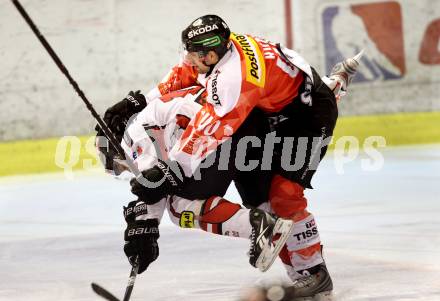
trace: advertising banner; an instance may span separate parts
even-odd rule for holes
[[[340,108],[345,115],[360,115],[405,112],[431,111],[440,110],[440,100],[438,93],[440,86],[440,1],[428,0],[412,1],[408,0],[394,1],[325,1],[319,0],[303,1],[294,1],[292,10],[294,23],[294,47],[307,58],[321,73],[329,74],[334,65],[345,58],[353,56],[363,49],[364,53],[359,71],[353,82],[350,93]]]

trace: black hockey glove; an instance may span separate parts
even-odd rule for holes
[[[147,105],[146,99],[144,95],[139,90],[134,92],[130,91],[124,99],[107,109],[104,115],[103,119],[110,129],[115,135],[119,142],[121,140],[126,127],[128,121],[133,114],[138,113],[144,109]],[[103,132],[99,125],[96,125],[95,129],[98,133],[97,136],[104,136]]]
[[[139,197],[139,199],[149,204],[153,204],[156,203],[166,196],[177,192],[182,188],[184,180],[183,172],[177,162],[173,161],[164,161],[158,160],[158,163],[153,167],[142,172],[143,179],[133,178],[130,182],[132,193]]]
[[[131,265],[138,264],[138,273],[140,274],[145,271],[150,264],[158,258],[159,254],[159,249],[157,241],[159,237],[158,220],[154,219],[140,220],[141,216],[147,213],[147,206],[145,202],[139,201],[129,202],[128,207],[124,207],[124,215],[127,222],[127,227],[124,234],[125,245],[124,246],[124,251]]]

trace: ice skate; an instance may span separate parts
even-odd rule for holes
[[[280,218],[278,218],[260,209],[252,209],[250,212],[250,222],[252,227],[251,244],[249,254],[250,260],[249,258],[249,263],[263,272],[267,271],[271,266],[283,247],[293,228],[293,221]]]
[[[343,61],[338,63],[333,67],[331,72],[328,77],[324,76],[322,79],[327,86],[333,91],[337,99],[338,99],[346,94],[347,89],[355,75],[359,66],[363,54],[363,50],[351,58],[346,59]]]
[[[290,286],[284,288],[284,292],[285,294],[284,298],[279,300],[300,301],[331,301],[333,300],[332,296],[333,284],[330,276],[326,267],[325,263],[321,263],[321,264],[313,268],[306,270],[302,272],[303,276],[297,280]]]

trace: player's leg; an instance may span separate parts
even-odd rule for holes
[[[244,209],[220,197],[210,197],[214,195],[224,195],[230,183],[241,171],[236,168],[235,157],[240,139],[246,136],[257,136],[267,132],[264,114],[256,108],[231,138],[230,145],[229,160],[225,163],[221,161],[222,155],[222,147],[218,148],[214,154],[205,161],[215,162],[207,168],[205,162],[201,163],[202,168],[198,168],[199,179],[194,178],[189,181],[177,197],[183,198],[175,201],[170,202],[171,219],[177,224],[201,229],[208,232],[223,235],[251,238],[250,257],[250,263],[264,271],[270,267],[288,236],[293,223],[289,220],[280,219],[258,209]],[[246,195],[246,199],[254,199],[250,204],[257,202],[264,196],[264,201],[267,201],[268,189],[270,182],[270,177],[264,177],[264,185],[257,185],[248,179],[247,183],[253,186],[252,193]],[[248,159],[261,156],[253,153],[253,149],[248,147],[246,157]],[[274,245],[272,238],[275,234],[279,234],[279,238]],[[202,200],[189,203],[181,199]]]
[[[245,238],[249,238],[251,234],[251,227],[249,219],[249,209],[243,208],[238,204],[230,202],[218,196],[214,196],[204,200],[190,200],[174,196],[169,199],[167,206],[169,214],[172,222],[182,228],[196,228],[210,233],[228,236],[240,237]]]
[[[324,262],[321,252],[321,243],[317,226],[313,214],[307,210],[307,200],[304,196],[304,188],[300,185],[277,174],[273,179],[269,198],[272,210],[281,217],[293,220],[294,224],[292,235],[287,239],[285,248],[280,256],[292,280],[295,280],[302,277],[303,272],[319,265]]]
[[[289,236],[293,223],[292,221],[279,218],[263,210],[257,208],[247,209],[218,196],[214,196],[204,200],[189,200],[178,197],[170,197],[168,203],[168,212],[173,223],[183,228],[194,228],[215,234],[250,239],[249,260],[250,264],[258,268],[262,271],[268,270],[278,255],[282,247]],[[274,245],[272,237],[278,237]]]
[[[336,100],[333,93],[321,80],[314,70],[314,83],[311,93],[311,102],[304,102],[298,97],[286,108],[281,113],[289,118],[276,126],[277,135],[283,138],[280,148],[276,150],[275,163],[278,168],[278,174],[273,177],[269,197],[272,210],[279,216],[293,220],[294,224],[292,235],[288,238],[285,247],[279,254],[293,283],[291,287],[291,295],[297,297],[318,295],[326,300],[330,300],[333,286],[321,252],[322,248],[318,230],[314,216],[307,209],[307,200],[304,195],[304,188],[311,188],[311,181],[320,161],[324,157],[335,126],[338,114]],[[289,164],[280,160],[287,147],[292,149]],[[294,139],[292,144],[286,143],[289,137]]]

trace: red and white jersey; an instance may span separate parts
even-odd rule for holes
[[[207,88],[207,101],[191,121],[178,142],[169,153],[170,158],[179,162],[187,177],[191,176],[201,161],[221,143],[236,131],[254,108],[259,108],[268,113],[280,111],[296,97],[304,80],[308,79],[311,88],[313,81],[310,65],[294,51],[283,48],[281,54],[277,45],[262,39],[251,36],[232,33],[231,37],[232,45],[230,49],[215,66],[209,75],[197,74],[194,68],[181,63],[172,70],[158,87],[151,91],[150,95],[171,91],[175,85],[181,88],[187,85],[201,85]],[[301,101],[311,101],[305,97]]]
[[[141,171],[153,167],[158,158],[167,159],[168,152],[179,139],[194,115],[202,108],[197,101],[206,99],[206,90],[200,86],[196,86],[172,92],[150,101],[147,106],[129,123],[121,145],[126,152]],[[212,233],[249,238],[251,231],[251,226],[249,222],[249,209],[240,208],[240,205],[231,203],[218,196],[213,196],[205,200],[190,200],[175,196],[167,196],[155,204],[147,205],[147,213],[135,218],[140,219],[157,219],[161,221],[164,211],[168,209],[170,220],[175,224],[184,228],[197,228]]]
[[[168,153],[180,138],[190,121],[202,107],[197,101],[204,99],[205,91],[202,87],[198,86],[172,92],[158,98],[151,100],[145,108],[135,116],[133,120],[129,121],[126,132],[121,143],[122,147],[141,171],[152,167],[157,162],[157,158],[164,160],[168,159]]]
[[[148,169],[154,166],[158,158],[164,160],[168,159],[168,153],[180,138],[190,121],[201,108],[201,105],[197,101],[204,99],[206,94],[204,88],[198,86],[172,92],[160,97],[149,101],[148,105],[132,120],[129,123],[123,138],[121,145],[127,155],[128,154],[140,171]],[[144,217],[145,219],[154,218],[161,219],[166,203],[166,197],[156,204],[152,205],[148,205],[148,214]]]
[[[195,68],[187,65],[183,63],[179,63],[179,64],[173,67],[168,73],[161,81],[158,86],[150,91],[146,95],[147,102],[153,100],[169,93],[175,91],[195,86],[203,86],[197,82],[198,74]]]

